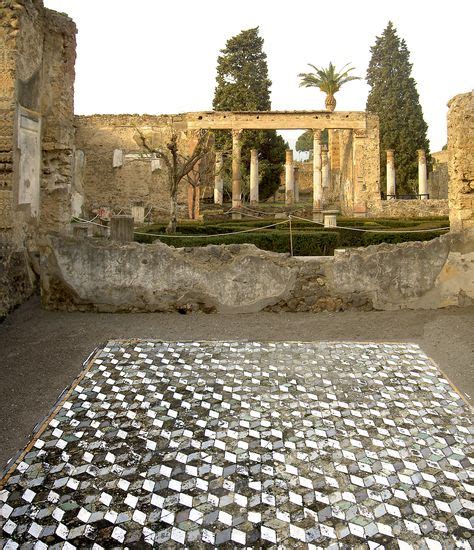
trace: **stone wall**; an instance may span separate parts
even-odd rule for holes
[[[163,164],[153,172],[152,158],[143,156],[143,150],[137,144],[134,138],[138,129],[152,133],[155,147],[165,144],[170,132],[170,123],[179,124],[180,116],[122,115],[75,116],[76,138],[76,161],[75,184],[78,189],[82,189],[84,194],[84,215],[91,216],[101,208],[110,209],[117,213],[121,210],[128,213],[133,205],[144,206],[146,211],[152,209],[153,218],[166,215],[169,211],[170,197],[166,169]],[[178,206],[183,217],[187,214],[187,190],[185,185],[181,185],[178,200]],[[181,145],[184,152],[188,152],[193,140],[184,132],[180,132]],[[120,151],[118,155],[123,158],[117,167],[113,165],[114,151]]]
[[[333,311],[353,308],[386,310],[412,308],[431,309],[455,305],[460,306],[474,303],[474,231],[451,233],[430,241],[376,246],[339,251],[332,257],[291,258],[287,255],[262,251],[251,245],[211,245],[201,248],[177,249],[158,242],[150,245],[132,243],[123,245],[99,239],[77,239],[61,236],[50,236],[44,241],[41,251],[41,271],[42,299],[45,307],[53,309],[109,311],[179,311],[202,310],[206,312],[241,313],[264,310],[277,311]]]
[[[450,181],[449,186],[449,192],[450,222],[452,230],[457,231],[468,228],[474,228],[474,91],[465,94],[457,95],[449,102],[448,123],[448,138],[449,172]]]
[[[396,218],[418,217],[447,216],[449,215],[448,199],[407,200],[395,199],[381,201],[374,203],[370,212],[370,217],[379,218],[391,217]]]
[[[448,197],[449,171],[448,173],[448,160],[449,156],[447,150],[442,150],[431,154],[432,160],[432,170],[429,175],[428,180],[428,192],[431,199],[447,199]]]
[[[35,249],[38,232],[64,229],[70,221],[70,193],[72,181],[72,164],[74,143],[73,120],[73,94],[76,26],[67,16],[44,8],[42,0],[2,0],[0,5],[0,241],[10,248],[6,256],[12,259],[17,252],[20,258],[25,258],[25,248]],[[17,299],[15,295],[15,285],[10,284],[8,293],[0,292],[1,296],[8,294],[8,299],[0,299],[0,315],[25,297],[25,285],[18,285]],[[14,260],[14,273],[18,272],[21,262]],[[3,277],[12,272],[6,268],[3,272]],[[11,276],[18,281],[17,275]]]

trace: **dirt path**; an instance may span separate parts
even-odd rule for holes
[[[50,312],[42,310],[36,298],[25,304],[8,317],[0,327],[0,470],[8,459],[25,445],[36,423],[48,413],[61,392],[69,385],[82,368],[82,363],[99,344],[111,338],[145,338],[167,340],[213,340],[217,339],[319,341],[329,340],[411,342],[418,343],[460,391],[467,401],[474,404],[474,307],[429,311],[357,312],[306,314],[279,314],[265,313],[242,315],[207,315],[200,313],[188,315],[170,314],[103,314]]]

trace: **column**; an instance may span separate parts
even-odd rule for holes
[[[322,184],[323,190],[328,189],[330,185],[329,159],[328,158],[328,146],[323,144],[322,149],[321,157],[322,169]]]
[[[294,202],[294,175],[293,152],[289,148],[286,152],[285,175],[285,205],[292,205]]]
[[[322,182],[321,136],[321,130],[313,130],[313,219],[316,221],[322,221],[321,218],[323,193]]]
[[[387,160],[386,169],[387,191],[387,198],[395,198],[396,190],[395,175],[394,154],[394,150],[386,150]],[[393,197],[388,197],[388,195],[393,195]]]
[[[353,178],[353,204],[352,206],[353,216],[358,217],[364,217],[367,213],[366,191],[364,177],[364,164],[366,147],[366,132],[363,130],[353,130],[353,168],[352,172]]]
[[[232,208],[235,209],[240,210],[242,205],[241,196],[241,140],[242,130],[232,130],[232,146],[233,144],[232,153]],[[241,211],[232,212],[232,219],[241,219]]]
[[[426,155],[425,150],[421,149],[417,151],[418,155],[418,192],[421,199],[428,199],[427,174]]]
[[[215,165],[215,173],[214,196],[214,203],[219,205],[223,205],[223,152],[216,152]]]
[[[252,149],[250,153],[251,153],[250,167],[250,205],[257,205],[259,201],[259,188],[258,159],[258,153],[256,149]]]
[[[295,203],[299,203],[299,168],[296,166],[294,166],[294,197]]]

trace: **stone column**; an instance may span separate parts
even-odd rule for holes
[[[417,151],[418,155],[418,192],[421,199],[427,199],[428,188],[427,183],[427,174],[426,155],[425,150],[421,149]]]
[[[256,149],[252,149],[250,153],[251,153],[250,167],[250,205],[257,205],[259,201],[259,188],[258,159],[258,153]]]
[[[395,173],[394,156],[394,150],[387,150],[386,152],[387,158],[386,171],[387,191],[387,195],[395,195],[396,193]],[[389,198],[396,198],[394,197],[386,197]]]
[[[321,221],[322,213],[323,192],[322,181],[321,136],[321,130],[313,130],[313,219],[316,221]]]
[[[294,202],[294,175],[293,152],[289,148],[286,152],[285,175],[285,205],[292,205]]]
[[[223,152],[216,152],[215,165],[215,173],[214,196],[214,203],[219,205],[223,205]]]
[[[232,142],[233,146],[232,153],[232,208],[235,209],[240,210],[242,205],[241,196],[241,140],[242,130],[232,130]],[[241,211],[232,212],[232,219],[241,219]]]
[[[329,188],[330,184],[329,160],[328,155],[328,146],[323,144],[321,153],[322,173],[322,184],[323,190]]]
[[[364,157],[366,149],[366,132],[363,130],[353,130],[353,168],[352,172],[353,176],[353,199],[352,212],[355,217],[364,217],[367,213],[366,192],[364,178]]]
[[[294,169],[294,197],[295,203],[299,203],[299,168],[295,166]]]
[[[133,241],[134,227],[134,218],[131,216],[121,215],[111,217],[110,223],[111,239],[115,241],[122,242],[129,242]]]

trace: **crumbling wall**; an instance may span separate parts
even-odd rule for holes
[[[208,312],[240,313],[261,311],[335,311],[353,308],[386,310],[412,308],[432,309],[454,305],[460,306],[474,303],[474,231],[459,233],[451,233],[430,241],[374,246],[337,252],[334,257],[293,258],[288,255],[262,251],[252,245],[210,245],[206,247],[177,249],[159,242],[149,245],[135,243],[120,244],[99,239],[76,239],[72,237],[50,236],[44,241],[41,251],[42,304],[51,309],[108,311],[177,311],[202,310]]]
[[[75,185],[83,188],[85,214],[89,216],[96,213],[100,208],[112,210],[117,213],[121,210],[128,213],[133,205],[144,206],[147,212],[151,208],[154,217],[169,213],[170,197],[166,169],[161,160],[161,167],[153,171],[154,165],[152,159],[146,156],[135,140],[138,128],[142,131],[149,131],[153,132],[154,148],[164,145],[170,134],[170,122],[179,123],[179,116],[122,115],[75,116],[76,137],[75,142],[77,151],[81,156],[81,167],[76,170]],[[178,204],[181,216],[185,216],[187,211],[187,189],[184,183],[179,187]],[[180,132],[183,151],[192,141],[184,132]],[[114,150],[121,160],[114,165]]]
[[[447,150],[442,150],[431,154],[432,162],[432,170],[428,177],[428,191],[430,199],[448,199],[449,174],[448,167],[448,163],[449,155]]]
[[[449,102],[448,123],[448,143],[449,165],[449,200],[451,229],[457,231],[469,228],[474,228],[474,91],[456,96]]]
[[[391,217],[396,218],[420,217],[449,216],[449,207],[447,199],[406,200],[398,199],[392,199],[390,200],[381,200],[373,204],[372,209],[370,212],[370,217],[381,218]]]
[[[25,298],[25,285],[10,284],[12,279],[18,281],[18,271],[26,256],[26,247],[34,251],[38,233],[42,230],[61,230],[70,220],[70,188],[72,181],[73,117],[73,94],[76,28],[73,22],[66,16],[44,8],[42,0],[2,0],[0,6],[0,238],[8,250],[3,258],[21,258],[13,261],[14,270],[4,269],[0,302],[0,315]],[[8,273],[15,273],[8,284]]]

